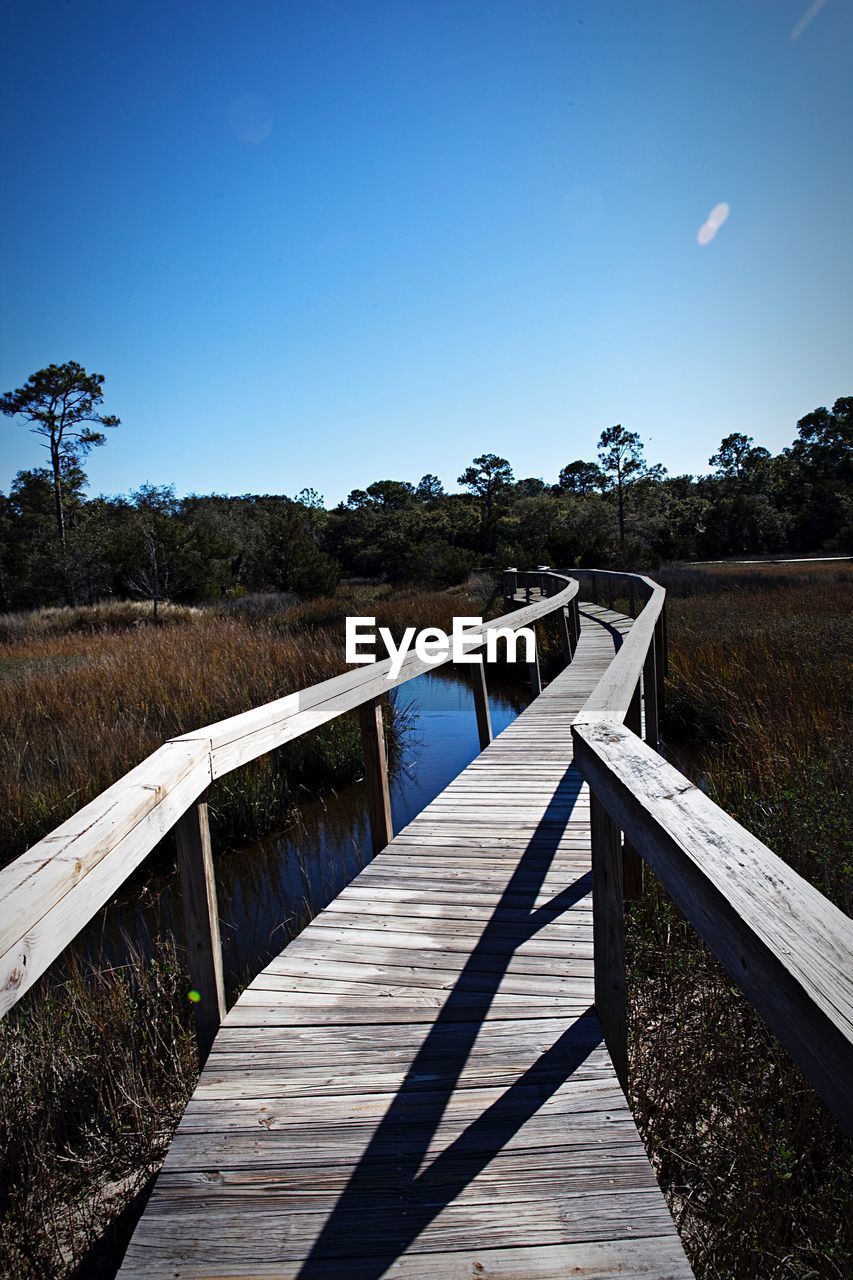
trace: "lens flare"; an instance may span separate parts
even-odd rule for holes
[[[790,35],[790,39],[792,43],[797,41],[806,29],[817,16],[824,6],[827,0],[813,0],[800,19],[791,30]]]
[[[699,229],[696,237],[698,244],[703,246],[709,244],[715,237],[718,231],[729,217],[730,209],[728,203],[722,202],[714,206],[705,221]]]
[[[272,113],[265,99],[258,93],[248,93],[232,100],[228,107],[228,117],[229,125],[233,133],[244,142],[255,145],[264,142],[271,133],[273,122]]]

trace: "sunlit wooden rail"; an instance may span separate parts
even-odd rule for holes
[[[470,648],[481,647],[486,628],[557,621],[567,666],[543,688],[538,661],[530,665],[532,705],[492,743],[484,667],[470,667],[482,754],[408,827],[393,838],[381,712],[388,663],[364,668],[172,741],[0,874],[0,982],[4,1010],[12,1005],[173,825],[177,831],[192,977],[204,997],[198,1011],[201,1056],[214,1046],[124,1264],[122,1276],[428,1277],[610,1275],[688,1276],[690,1272],[624,1100],[628,1072],[624,908],[649,866],[842,1123],[853,1129],[853,924],[658,754],[667,654],[665,591],[644,575],[582,569],[557,574],[506,571],[507,614],[470,636]],[[374,860],[225,1013],[214,878],[203,793],[211,780],[349,710],[361,717]],[[410,654],[397,685],[426,669]]]

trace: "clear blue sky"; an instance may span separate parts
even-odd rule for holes
[[[853,7],[848,0],[515,0],[179,0],[7,0],[2,9],[2,310],[0,390],[11,389],[48,362],[75,359],[107,376],[106,408],[124,423],[88,461],[92,493],[170,482],[183,492],[286,492],[313,485],[332,502],[375,479],[438,474],[450,488],[473,455],[489,450],[509,457],[517,476],[553,478],[569,459],[594,456],[599,431],[618,420],[647,440],[647,457],[677,472],[702,472],[723,434],[743,429],[774,452],[792,440],[798,416],[853,390],[853,145]],[[22,425],[2,419],[0,485],[46,456]],[[696,243],[699,227],[720,202],[731,214],[709,244]]]

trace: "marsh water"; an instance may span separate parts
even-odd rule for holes
[[[248,982],[321,909],[351,880],[372,857],[364,785],[359,783],[302,804],[282,831],[239,849],[215,850],[215,861],[226,983],[231,995]],[[392,816],[395,833],[408,823],[478,754],[479,747],[473,696],[465,674],[443,668],[420,676],[397,689],[396,695],[404,724],[404,749],[391,781]],[[121,963],[131,949],[148,953],[154,936],[172,931],[180,938],[179,897],[174,872],[153,878],[113,902],[86,934],[82,951],[94,960]],[[490,709],[494,736],[507,726],[529,702],[529,687],[524,681],[503,677],[500,683],[490,678]]]

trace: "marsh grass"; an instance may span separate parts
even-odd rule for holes
[[[118,1220],[158,1167],[197,1075],[197,1057],[188,1019],[187,981],[170,940],[160,940],[151,958],[132,957],[121,967],[95,969],[68,957],[63,978],[42,985],[0,1022],[0,1274],[18,1280],[41,1280],[70,1274],[101,1238],[107,1224]]]
[[[653,883],[630,911],[629,934],[632,1104],[698,1276],[706,1280],[847,1277],[853,1256],[849,1211],[853,1189],[853,1158],[850,1141],[659,886]],[[671,668],[667,689],[666,750],[675,763],[797,871],[849,913],[851,888],[851,819],[846,790],[851,764],[849,661],[853,580],[850,570],[772,565],[749,571],[729,567],[655,574],[667,586]]]

